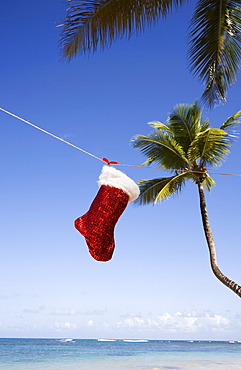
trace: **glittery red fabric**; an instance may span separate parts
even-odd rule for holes
[[[114,236],[114,228],[116,223],[126,207],[129,199],[129,197],[123,190],[112,187],[103,184],[100,188],[87,213],[75,220],[75,228],[85,237],[91,256],[98,261],[107,261],[111,259],[115,247]]]

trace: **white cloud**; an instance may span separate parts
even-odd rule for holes
[[[54,315],[58,316],[65,315],[71,316],[80,314],[85,315],[101,315],[107,312],[107,308],[89,308],[81,309],[80,311],[72,308],[70,309],[55,309],[52,313],[51,311],[50,315]]]
[[[121,314],[120,317],[123,318],[140,317],[142,317],[142,315],[141,314],[131,313],[124,313],[126,314]]]
[[[77,325],[69,322],[64,322],[64,323],[56,321],[54,324],[55,328],[59,330],[64,329],[76,329],[77,327]]]
[[[198,312],[194,311],[173,313],[169,312],[158,314],[130,313],[119,316],[118,320],[115,315],[95,316],[87,316],[80,318],[77,314],[81,315],[81,310],[67,309],[56,310],[51,313],[57,316],[51,316],[45,311],[38,315],[30,314],[45,308],[41,306],[37,309],[25,309],[29,314],[28,316],[23,313],[25,320],[21,319],[21,311],[11,311],[12,321],[9,313],[5,318],[1,317],[2,326],[0,325],[1,331],[9,335],[16,332],[19,336],[23,333],[33,336],[52,336],[56,335],[67,336],[74,336],[81,331],[81,336],[111,337],[144,338],[155,339],[153,338],[188,339],[211,339],[240,340],[241,316],[238,312],[236,315],[227,312],[223,312],[213,313],[209,311]],[[60,316],[68,314],[70,316]],[[91,310],[92,314],[95,311]]]
[[[19,318],[23,318],[22,314],[17,312],[15,313],[15,317]]]
[[[36,309],[30,308],[26,308],[22,311],[25,313],[31,313],[35,314],[39,313],[44,310],[45,310],[45,306],[43,305],[40,306],[40,307]]]
[[[89,320],[87,324],[88,327],[93,327],[94,326],[94,322],[91,320]]]
[[[182,313],[178,312],[174,314],[165,313],[154,318],[148,318],[144,319],[138,315],[134,316],[133,314],[121,321],[117,322],[117,328],[121,329],[138,330],[146,330],[150,331],[157,330],[162,330],[171,333],[179,333],[177,332],[190,333],[207,331],[216,332],[220,332],[226,330],[230,327],[230,320],[226,317],[208,312],[209,313],[199,313],[195,312],[187,313]]]
[[[69,138],[74,137],[74,135],[70,133],[67,133],[62,135],[62,139],[67,140]]]
[[[22,296],[21,294],[15,291],[10,292],[12,293],[6,294],[0,294],[0,299],[8,299],[17,298]]]
[[[58,315],[56,316],[60,315],[60,316],[62,315],[66,315],[71,316],[79,314],[79,311],[78,311],[74,309],[61,309],[57,310],[57,309],[55,310],[49,314],[52,315]]]
[[[82,309],[81,311],[81,314],[88,315],[100,315],[105,313],[106,311],[107,313],[107,308],[103,308],[97,309],[90,308],[86,309]]]

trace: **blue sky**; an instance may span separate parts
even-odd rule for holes
[[[194,184],[187,185],[183,193],[156,206],[137,207],[130,203],[116,225],[115,234],[116,248],[112,261],[105,263],[96,262],[89,254],[84,239],[73,227],[73,221],[87,211],[98,190],[97,182],[102,166],[101,162],[46,135],[0,111],[1,123],[0,167],[1,171],[0,193],[1,215],[0,226],[1,240],[0,279],[0,337],[138,338],[159,339],[197,339],[240,340],[241,306],[239,297],[222,285],[212,274],[200,219],[197,190]],[[148,122],[154,120],[165,121],[169,112],[178,103],[192,103],[201,96],[204,87],[190,73],[187,66],[187,26],[194,7],[191,3],[143,34],[128,41],[120,40],[110,49],[87,57],[79,56],[69,63],[61,59],[59,44],[60,27],[56,27],[65,15],[65,3],[58,0],[36,2],[12,0],[10,4],[1,2],[1,56],[0,60],[1,80],[1,107],[65,139],[95,155],[128,164],[139,165],[145,160],[138,151],[132,149],[130,142],[133,135],[150,133]],[[240,261],[240,177],[213,175],[217,185],[207,197],[210,221],[216,243],[219,267],[227,276],[241,284]],[[229,90],[227,103],[210,111],[204,109],[204,114],[217,128],[229,116],[240,110],[241,81]],[[216,172],[240,174],[240,143],[237,139],[226,162]],[[163,171],[130,167],[117,167],[136,181],[166,175]]]

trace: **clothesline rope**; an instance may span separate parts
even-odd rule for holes
[[[41,131],[55,138],[56,139],[61,141],[68,145],[69,145],[85,153],[101,161],[102,161],[102,159],[82,149],[67,141],[45,130],[39,127],[24,119],[2,108],[0,108],[0,110],[1,110],[6,113],[16,118]]]
[[[90,153],[79,147],[49,132],[30,122],[6,110],[0,107],[0,110],[13,117],[27,124],[44,133],[78,150],[102,162],[106,163],[106,161],[102,158],[100,158],[91,153]],[[158,170],[162,169],[164,170],[175,171],[175,169],[169,169],[160,167],[156,167],[140,165],[122,164],[116,163],[115,165],[119,166],[132,167],[142,168],[153,169],[158,169]],[[233,174],[221,173],[207,172],[214,175],[235,176],[241,176],[240,174]],[[194,171],[197,172],[201,172],[199,171]]]

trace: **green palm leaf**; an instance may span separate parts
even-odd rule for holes
[[[204,165],[207,163],[213,166],[213,165],[217,165],[224,160],[225,156],[228,154],[229,150],[230,142],[230,138],[228,134],[223,130],[214,128],[210,128],[205,131],[198,134],[196,138],[191,145],[188,152],[188,157],[190,161],[199,161],[200,165],[206,166]]]
[[[158,121],[154,121],[152,122],[148,122],[149,125],[156,129],[168,132],[172,134],[172,131],[169,126],[162,123]]]
[[[163,200],[180,191],[185,183],[186,180],[191,178],[194,179],[195,175],[189,172],[184,172],[171,177],[143,180],[139,182],[140,194],[139,198],[135,202],[143,205],[150,203],[156,204],[159,201]]]
[[[84,53],[88,51],[95,52],[99,45],[102,49],[111,46],[114,41],[125,36],[129,39],[134,32],[139,33],[143,31],[146,26],[153,24],[162,16],[165,17],[173,8],[182,4],[185,0],[129,0],[90,0],[86,2],[82,2],[78,0],[70,0],[67,16],[64,22],[64,27],[61,40],[64,56],[71,59],[78,51]]]
[[[204,82],[205,90],[202,97],[207,104],[211,106],[217,101],[225,101],[227,89],[235,82],[241,59],[241,13],[240,0],[199,0],[191,21],[189,57],[191,71]],[[68,0],[68,8],[61,37],[62,52],[64,57],[70,59],[78,53],[94,52],[99,48],[109,48],[114,41],[123,37],[130,38],[133,34],[142,32],[146,27],[156,23],[161,17],[165,17],[174,7],[181,6],[186,0],[90,0],[86,1],[78,0]]]
[[[168,168],[175,169],[179,169],[186,168],[189,164],[184,152],[180,144],[178,144],[172,136],[166,133],[159,130],[154,130],[149,136],[139,135],[136,136],[133,141],[133,148],[139,149],[144,155],[148,157],[147,162],[143,163],[148,165],[155,161],[157,163],[163,167]]]
[[[241,110],[235,114],[227,118],[223,124],[221,125],[220,129],[227,131],[230,135],[232,134],[234,135],[235,133],[236,132],[231,129],[230,131],[230,127],[231,127],[241,122]]]
[[[191,22],[190,43],[189,56],[190,54],[190,65],[191,69],[204,83],[206,87],[203,96],[204,101],[211,106],[213,102],[221,100],[225,101],[226,94],[228,86],[232,85],[236,80],[236,76],[238,71],[241,58],[240,36],[241,28],[241,19],[240,0],[224,0],[220,1],[214,0],[199,0],[193,17]]]
[[[202,132],[208,129],[210,125],[210,123],[208,119],[207,119],[203,121],[200,127],[199,131]]]
[[[208,173],[205,173],[205,180],[203,182],[204,187],[209,191],[211,190],[211,189],[215,184],[215,182]]]
[[[182,145],[185,153],[186,153],[191,143],[200,129],[201,119],[201,114],[202,112],[198,105],[197,101],[193,105],[184,104],[180,104],[175,106],[173,112],[169,115],[168,120],[168,127],[173,131],[173,136],[178,143]]]

